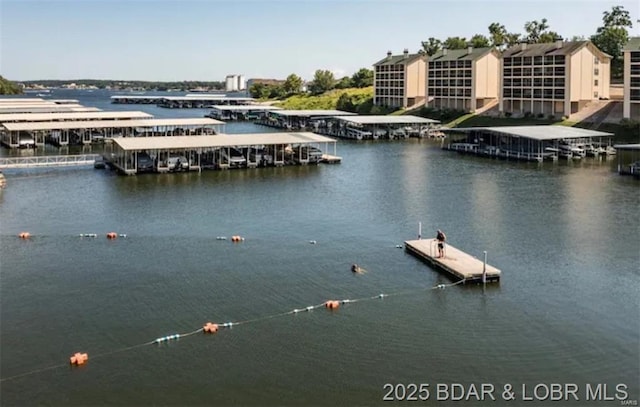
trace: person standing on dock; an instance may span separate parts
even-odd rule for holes
[[[438,228],[436,238],[438,246],[438,258],[443,258],[444,256],[444,246],[446,239],[446,235],[439,229]]]

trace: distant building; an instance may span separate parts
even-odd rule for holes
[[[426,81],[426,57],[420,54],[410,54],[406,48],[402,55],[392,55],[391,51],[387,52],[387,57],[377,62],[373,65],[374,69],[374,105],[399,108],[405,108],[425,103]]]
[[[532,44],[519,44],[511,47],[504,51],[501,61],[501,89],[499,108],[501,112],[522,115],[527,113],[538,115],[568,116],[579,111],[588,103],[601,98],[608,99],[610,82],[610,56],[602,52],[591,41],[576,41],[568,42],[558,41],[554,43]]]
[[[234,75],[227,75],[225,79],[225,90],[228,92],[233,92],[242,91],[246,89],[245,79],[244,75],[232,74]]]
[[[494,48],[471,48],[451,50],[444,49],[428,58],[427,106],[442,109],[446,108],[474,112],[478,109],[491,103],[497,101],[499,93],[499,77],[500,53]]]
[[[636,120],[640,120],[640,37],[631,38],[623,50],[624,54],[624,90],[623,117],[629,119]]]

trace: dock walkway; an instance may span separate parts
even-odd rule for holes
[[[455,279],[470,282],[481,283],[483,276],[484,262],[448,244],[445,245],[445,254],[444,258],[437,258],[437,242],[432,239],[423,239],[417,240],[405,241],[405,250],[424,261],[432,267],[444,272]],[[502,272],[498,269],[488,264],[486,266],[486,282],[499,282],[501,273]]]
[[[93,165],[100,155],[96,154],[84,154],[80,155],[67,155],[45,156],[17,157],[4,157],[0,158],[0,169],[15,169],[28,168],[74,166],[78,166]]]

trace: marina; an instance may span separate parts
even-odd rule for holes
[[[122,174],[133,175],[143,172],[155,172],[198,171],[210,169],[250,168],[273,166],[318,164],[324,159],[338,163],[340,159],[336,154],[336,140],[312,133],[257,133],[255,134],[220,134],[213,136],[194,136],[113,138],[105,147],[104,161]],[[330,156],[324,157],[330,150],[334,150]],[[324,144],[324,150],[319,148]]]
[[[533,126],[474,127],[470,128],[452,128],[442,129],[447,135],[443,145],[443,149],[464,154],[469,154],[492,158],[541,162],[545,160],[558,160],[559,158],[580,159],[588,156],[612,155],[616,153],[612,145],[613,134],[604,132],[572,127],[556,125],[539,125]]]
[[[224,122],[208,118],[182,118],[172,119],[140,118],[142,119],[52,121],[38,122],[2,123],[2,131],[0,135],[0,142],[10,148],[20,148],[25,146],[25,140],[33,140],[36,146],[41,146],[48,142],[57,146],[63,146],[73,144],[88,144],[116,137],[138,137],[192,135],[209,135],[222,133],[224,129]]]
[[[307,109],[309,110],[278,110],[268,112],[265,117],[255,122],[258,124],[288,131],[305,131],[314,130],[316,126],[313,124],[317,121],[327,120],[337,116],[355,116],[355,113],[338,110]]]
[[[437,241],[434,239],[421,239],[415,240],[405,241],[405,250],[409,253],[424,261],[435,269],[443,272],[453,279],[465,283],[499,282],[501,274],[500,270],[453,246],[447,243],[445,245],[443,257],[438,257],[437,252]]]
[[[209,108],[220,105],[243,105],[252,104],[256,102],[255,98],[245,97],[229,97],[224,94],[188,94],[184,96],[163,96],[129,95],[117,95],[111,96],[111,103],[116,104],[154,104],[160,107],[169,108]]]
[[[640,180],[640,144],[618,144],[613,146],[619,152],[617,156],[618,158],[617,166],[619,175],[630,175]]]
[[[320,133],[343,138],[360,140],[395,139],[403,139],[411,137],[426,138],[435,138],[443,134],[438,129],[439,121],[421,117],[408,115],[364,115],[360,116],[336,116],[328,120],[314,121],[314,130]]]
[[[224,105],[214,106],[211,112],[205,117],[210,117],[215,119],[235,121],[238,120],[257,120],[264,119],[267,112],[272,111],[282,110],[282,108],[276,106],[252,104],[253,105]]]

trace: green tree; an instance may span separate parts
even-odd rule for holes
[[[429,56],[431,56],[438,52],[438,51],[442,49],[442,43],[440,40],[433,37],[429,37],[427,41],[422,41],[422,45],[423,49],[422,48],[423,53]]]
[[[490,43],[489,39],[485,36],[480,34],[475,34],[470,40],[470,46],[474,47],[475,48],[480,48],[489,47]]]
[[[495,22],[490,24],[488,28],[490,39],[490,44],[495,47],[500,48],[507,45],[507,37],[508,33],[504,25]]]
[[[21,94],[22,92],[22,88],[18,85],[17,84],[6,79],[0,75],[0,95],[6,95]]]
[[[335,80],[334,76],[332,72],[328,70],[320,70],[320,69],[315,72],[313,80],[309,87],[310,92],[314,95],[318,95],[330,90],[335,87]]]
[[[351,78],[351,82],[352,86],[359,88],[369,87],[373,85],[373,80],[374,74],[372,70],[366,68],[362,68],[354,73]]]
[[[336,89],[345,89],[353,87],[351,78],[347,76],[346,76],[337,81],[337,82],[335,86]]]
[[[623,53],[622,49],[629,39],[628,28],[632,28],[632,22],[628,11],[624,10],[623,6],[613,6],[611,10],[603,12],[603,26],[599,27],[594,35],[590,39],[600,50],[612,56],[611,65],[611,78],[621,78],[623,75]]]
[[[448,37],[443,43],[443,48],[452,49],[463,49],[467,47],[467,43],[466,38],[462,37]]]
[[[339,110],[350,112],[356,112],[356,106],[355,106],[351,96],[347,93],[346,92],[341,94],[338,100],[336,105],[336,109]]]
[[[544,18],[539,22],[536,20],[526,22],[524,27],[526,34],[526,38],[525,38],[528,43],[538,43],[542,34],[546,32],[549,27],[548,23],[546,18]]]
[[[270,91],[270,90],[266,84],[260,83],[254,83],[249,89],[249,93],[252,98],[261,99],[265,99],[269,97]]]
[[[302,88],[303,82],[302,78],[293,73],[286,78],[286,79],[283,85],[282,84],[283,91],[286,95],[290,95],[300,93]]]

